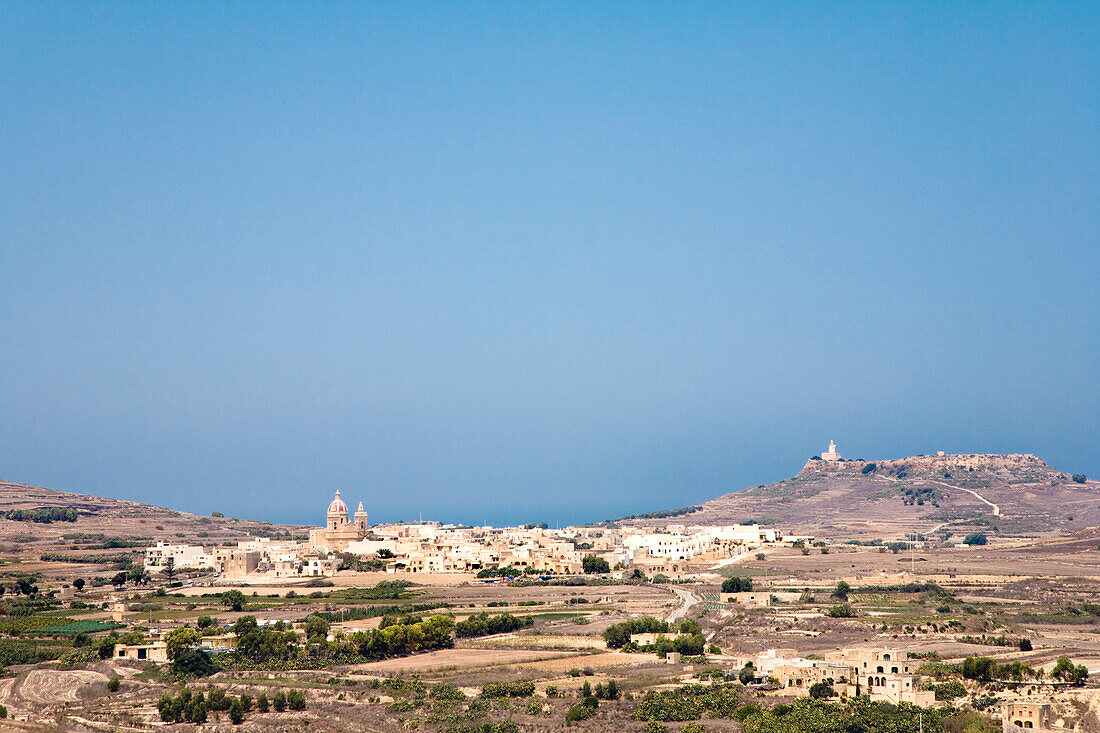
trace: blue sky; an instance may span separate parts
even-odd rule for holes
[[[461,522],[578,522],[687,505],[790,475],[834,438],[845,456],[874,458],[933,452],[1035,452],[1063,470],[1100,474],[1100,4],[987,3],[355,3],[6,3],[0,10],[0,477],[37,485],[272,521],[318,522],[335,487],[379,521],[427,517]]]

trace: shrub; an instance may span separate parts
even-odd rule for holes
[[[1075,483],[1084,484],[1087,480],[1087,476],[1084,474],[1073,474],[1072,479]]]
[[[935,699],[938,701],[945,701],[949,702],[966,695],[966,688],[962,683],[956,680],[945,681],[934,686]]]
[[[534,694],[535,688],[534,682],[530,680],[518,680],[514,681],[508,681],[488,683],[482,687],[482,696],[488,698],[515,697],[528,697]]]
[[[121,683],[120,678],[116,675],[111,678],[107,683],[107,690],[110,692],[117,692],[120,688]]]
[[[855,611],[851,605],[847,603],[843,603],[831,607],[825,611],[826,615],[832,618],[851,618],[857,615]]]
[[[573,705],[567,710],[565,718],[567,723],[585,720],[593,716],[598,706],[598,702],[594,696],[587,696],[580,702]]]

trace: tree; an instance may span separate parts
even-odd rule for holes
[[[586,555],[582,561],[582,566],[583,572],[587,574],[598,573],[610,573],[610,566],[607,560],[594,555]]]
[[[984,533],[977,532],[966,535],[963,541],[965,544],[973,546],[983,545],[987,545],[987,537]]]
[[[149,576],[144,567],[140,565],[136,565],[131,567],[127,574],[127,579],[136,586],[137,585],[147,585],[148,583]]]
[[[744,685],[748,685],[755,679],[756,673],[751,663],[745,665],[740,671],[738,675],[739,681]]]
[[[724,580],[722,584],[722,593],[750,592],[752,589],[752,579],[748,577],[733,576]]]
[[[842,580],[837,583],[836,588],[832,595],[837,598],[846,601],[848,600],[848,596],[851,589],[849,584]]]
[[[73,585],[77,591],[82,591],[86,584],[84,578],[77,578],[73,581]],[[2,595],[2,592],[0,592],[0,595]]]
[[[120,589],[127,581],[127,573],[124,571],[120,572],[113,576],[110,582],[116,589]]]
[[[222,512],[214,510],[211,514],[212,517],[217,518],[224,518],[224,514]]]
[[[230,703],[228,710],[229,717],[232,724],[238,725],[244,722],[245,716],[239,699],[234,698]]]
[[[1073,474],[1072,479],[1075,483],[1084,484],[1087,480],[1087,476],[1084,474]]]
[[[1029,639],[1025,638],[1021,638],[1018,642],[1018,646],[1019,650],[1025,652],[1032,651],[1033,647],[1032,643]]]
[[[239,590],[233,589],[224,592],[220,594],[221,598],[221,603],[235,611],[239,611],[243,610],[246,599],[243,593]]]
[[[377,557],[381,559],[390,559],[394,557],[394,552],[387,548],[381,548],[376,553]]]
[[[326,639],[330,629],[330,622],[324,618],[316,614],[312,614],[305,619],[304,629],[307,640],[312,640],[318,638],[322,640]]]
[[[168,582],[170,583],[174,580],[175,574],[175,562],[174,557],[170,555],[170,556],[166,558],[163,568],[163,573]]]
[[[121,685],[119,676],[115,675],[116,676],[111,677],[107,684],[107,690],[110,692],[115,692],[119,690]]]
[[[167,653],[168,659],[174,661],[178,658],[187,650],[201,641],[201,637],[195,629],[188,626],[182,626],[173,630],[166,635],[165,639],[167,647]]]
[[[273,698],[272,704],[276,712],[284,712],[287,707],[287,694],[281,690],[275,694]]]
[[[269,710],[270,704],[265,691],[260,694],[257,698],[256,703],[257,710],[261,713],[267,713]]]
[[[851,605],[847,603],[842,603],[831,607],[825,611],[825,615],[834,618],[851,618],[857,615],[855,611]]]
[[[834,688],[827,682],[824,681],[813,684],[809,689],[809,696],[816,699],[827,699],[835,696],[836,694]]]

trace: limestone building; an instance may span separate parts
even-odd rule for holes
[[[830,440],[828,451],[821,455],[821,460],[832,462],[836,462],[840,460],[841,456],[837,451],[835,441]]]
[[[369,532],[368,516],[361,501],[353,517],[349,518],[349,509],[341,498],[339,490],[336,490],[334,498],[327,509],[325,527],[310,531],[310,543],[312,547],[344,552],[350,543],[361,541],[366,538]]]

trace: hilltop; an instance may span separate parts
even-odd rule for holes
[[[956,455],[915,456],[898,459],[825,461],[816,456],[808,461],[795,477],[772,484],[755,486],[707,501],[688,514],[661,519],[659,523],[724,524],[752,521],[782,527],[785,531],[826,536],[891,539],[910,533],[950,533],[960,540],[965,533],[980,531],[1006,536],[1028,536],[1071,532],[1100,525],[1100,483],[1054,469],[1038,457],[1028,454],[964,454]]]

